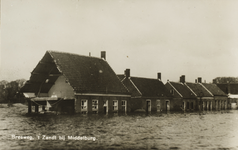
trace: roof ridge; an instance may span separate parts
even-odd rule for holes
[[[137,78],[144,79],[153,80],[157,80],[161,82],[163,81],[153,78],[144,77],[140,77],[130,76],[130,78]]]
[[[183,85],[184,84],[180,82],[170,81],[168,82],[172,83],[170,82]]]
[[[103,59],[99,57],[91,56],[82,55],[74,53],[69,52],[65,52],[53,50],[47,50],[48,53],[52,53],[52,52],[56,53],[67,54],[79,56],[84,57],[94,58],[98,59],[103,60]],[[106,60],[105,59],[105,61],[106,61]]]

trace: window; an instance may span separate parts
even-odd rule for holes
[[[193,102],[191,102],[191,109],[193,109]]]
[[[126,112],[126,100],[122,100],[122,111],[125,112]]]
[[[170,92],[173,96],[174,95],[174,91],[175,90],[171,89]]]
[[[113,102],[113,111],[117,111],[118,109],[118,102],[119,101],[115,100]]]
[[[83,112],[87,112],[87,100],[83,99],[82,101],[81,99],[81,111]]]
[[[98,100],[92,100],[92,109],[93,113],[98,113]]]

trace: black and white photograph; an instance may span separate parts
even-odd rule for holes
[[[238,20],[238,0],[0,0],[1,12],[0,27],[0,43],[1,47],[0,54],[0,150],[144,150],[167,150],[171,149],[190,150],[238,150]]]

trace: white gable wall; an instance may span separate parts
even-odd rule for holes
[[[49,97],[57,97],[55,96],[62,98],[74,98],[74,91],[72,87],[67,83],[66,82],[65,77],[63,76],[59,76],[55,83],[51,88],[48,93]]]

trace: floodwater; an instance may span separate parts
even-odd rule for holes
[[[189,149],[238,149],[238,111],[236,110],[204,112],[206,115],[198,115],[198,113],[189,113],[185,114],[172,112],[168,114],[162,113],[150,114],[142,113],[123,115],[96,115],[81,115],[83,114],[69,115],[41,114],[35,115],[27,115],[27,106],[20,104],[15,104],[14,107],[8,107],[0,104],[0,132],[0,149],[6,150],[11,149],[82,149],[161,149],[180,149],[184,150]]]

